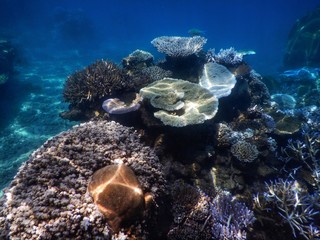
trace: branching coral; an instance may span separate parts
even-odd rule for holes
[[[288,144],[282,151],[284,155],[283,161],[286,162],[293,160],[297,161],[308,169],[311,173],[313,180],[313,186],[320,190],[320,133],[312,131],[313,132],[303,132],[303,136],[302,140],[295,140],[289,139]]]
[[[203,37],[198,36],[190,37],[166,36],[162,36],[154,39],[150,42],[157,48],[158,51],[163,53],[171,57],[186,57],[191,55],[197,53],[202,50],[203,47],[207,41],[207,39]]]
[[[313,226],[314,219],[319,217],[319,212],[315,210],[315,205],[319,204],[319,196],[309,194],[307,191],[302,188],[297,181],[279,179],[266,184],[267,191],[262,194],[258,194],[254,199],[256,208],[262,210],[270,212],[276,212],[285,223],[289,224],[290,227],[294,236],[302,235],[306,239],[318,239],[320,236],[319,226]]]
[[[242,240],[246,239],[246,230],[255,220],[253,212],[247,208],[245,204],[240,202],[232,197],[230,193],[223,191],[219,192],[212,202],[211,206],[210,206],[213,225],[212,228],[213,239],[223,240],[225,239],[234,240]]]
[[[76,105],[85,102],[93,102],[98,100],[108,95],[114,94],[119,91],[123,91],[128,90],[133,88],[133,82],[131,81],[129,76],[124,73],[124,71],[117,67],[114,63],[107,61],[100,60],[93,64],[92,64],[84,69],[73,74],[67,78],[64,88],[63,96],[66,101]]]
[[[170,77],[172,76],[172,72],[168,70],[165,70],[161,68],[158,66],[152,66],[145,68],[141,70],[142,73],[147,75],[148,76],[154,81],[160,80],[164,78]]]

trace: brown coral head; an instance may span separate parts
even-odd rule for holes
[[[106,217],[110,226],[116,233],[120,227],[131,222],[143,214],[145,207],[145,203],[144,196],[138,181],[133,171],[127,166],[123,164],[118,165],[110,165],[96,171],[93,175],[88,187],[89,192],[98,208]]]

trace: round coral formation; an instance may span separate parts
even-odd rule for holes
[[[92,177],[92,179],[89,183],[88,188],[90,194],[93,198],[99,209],[106,217],[110,226],[111,226],[114,231],[118,231],[123,222],[127,222],[141,216],[144,210],[145,204],[143,192],[137,179],[134,173],[130,168],[123,164],[117,165],[110,165],[96,171]]]
[[[231,153],[239,160],[243,162],[252,162],[258,157],[259,153],[259,152],[256,146],[248,142],[244,141],[240,141],[232,145],[231,149]]]
[[[64,132],[49,140],[31,155],[27,162],[22,166],[12,183],[5,191],[0,203],[0,239],[111,239],[111,232],[106,219],[99,211],[87,191],[89,180],[95,171],[109,165],[123,163],[134,170],[143,192],[149,192],[154,198],[155,204],[159,203],[159,198],[166,190],[161,166],[154,151],[140,143],[139,135],[131,128],[126,127],[114,122],[100,121],[102,122],[89,122],[75,127],[71,130]],[[149,213],[148,219],[152,219],[157,210]]]

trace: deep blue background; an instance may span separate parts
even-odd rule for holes
[[[254,56],[248,57],[248,61],[258,72],[267,73],[275,72],[281,67],[287,36],[295,21],[320,4],[320,0],[277,0],[269,1],[247,0],[225,0],[221,1],[207,0],[163,0],[159,1],[145,0],[136,1],[130,0],[119,0],[115,1],[99,0],[86,1],[72,0],[57,0],[53,1],[35,0],[0,0],[0,35],[10,36],[21,48],[27,52],[30,59],[38,58],[57,59],[63,56],[79,57],[88,56],[88,61],[101,57],[111,59],[118,62],[124,57],[137,48],[157,53],[150,43],[153,38],[164,35],[171,35],[188,36],[187,31],[191,28],[198,28],[205,31],[208,41],[205,47],[216,49],[234,47],[238,50],[252,49],[258,53]]]

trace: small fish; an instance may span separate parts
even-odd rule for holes
[[[193,37],[194,36],[203,36],[205,33],[206,32],[199,29],[195,28],[190,29],[188,30],[188,34]]]

